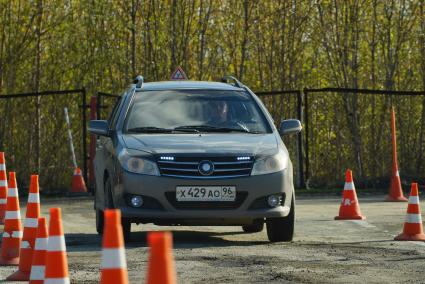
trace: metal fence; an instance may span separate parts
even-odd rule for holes
[[[362,186],[377,187],[386,186],[389,181],[391,165],[391,140],[389,122],[389,114],[392,105],[396,106],[398,116],[400,164],[406,179],[416,178],[425,179],[425,175],[420,175],[425,169],[425,165],[422,161],[425,155],[421,153],[425,148],[425,91],[394,91],[363,89],[329,88],[310,89],[306,88],[301,90],[284,90],[261,92],[256,92],[268,109],[273,117],[277,126],[282,119],[296,118],[303,122],[304,130],[299,135],[283,137],[284,141],[288,148],[293,162],[297,187],[325,187],[337,185],[341,182],[346,168],[354,169]],[[102,110],[104,118],[109,111],[118,96],[106,93],[98,93],[98,103]],[[354,124],[353,119],[357,119],[357,134],[352,129]],[[413,107],[412,112],[406,111],[406,106]],[[360,154],[361,161],[359,162],[356,154]],[[361,136],[360,143],[354,140]]]
[[[67,128],[64,116],[64,107],[68,107],[78,163],[82,167],[85,179],[87,179],[87,134],[86,130],[87,116],[86,93],[85,89],[77,89],[73,90],[47,91],[36,93],[23,93],[0,96],[0,149],[6,153],[8,170],[17,172],[18,183],[22,187],[28,186],[30,174],[39,173],[41,187],[54,191],[62,191],[70,187],[73,169],[67,134]],[[37,105],[39,106],[40,134],[38,139],[37,122]],[[41,148],[37,151],[37,139]]]
[[[408,179],[414,177],[425,180],[425,175],[419,174],[425,171],[424,153],[425,145],[425,91],[391,91],[362,89],[322,88],[311,89],[256,92],[269,110],[278,126],[282,119],[297,118],[302,121],[304,128],[303,132],[296,136],[283,137],[294,163],[296,181],[297,187],[312,186],[318,187],[331,186],[342,179],[345,168],[353,168],[355,173],[362,172],[361,179],[368,186],[379,187],[389,181],[391,156],[390,143],[389,112],[392,105],[396,107],[399,138],[399,162],[402,174]],[[72,175],[72,166],[66,133],[66,126],[63,114],[64,106],[69,109],[78,163],[82,166],[84,177],[90,187],[94,186],[92,161],[95,151],[95,139],[87,136],[88,109],[90,109],[90,119],[107,119],[112,108],[119,96],[99,91],[88,106],[85,88],[75,90],[51,91],[0,96],[0,109],[2,116],[0,123],[0,147],[8,156],[8,170],[17,170],[20,183],[27,184],[30,174],[38,171],[35,153],[36,132],[35,127],[36,100],[40,98],[41,133],[40,142],[40,180],[43,187],[53,190],[63,190],[69,188]],[[360,141],[354,141],[356,134],[352,131],[353,115],[357,121],[357,137],[361,137]],[[357,151],[361,156],[361,164],[356,156]]]

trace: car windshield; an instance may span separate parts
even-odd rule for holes
[[[127,116],[124,130],[129,133],[160,133],[173,132],[177,133],[194,132],[233,132],[256,133],[271,133],[270,127],[262,112],[257,104],[247,92],[240,91],[218,90],[163,90],[161,91],[147,91],[137,92],[132,105]]]

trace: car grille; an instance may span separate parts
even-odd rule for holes
[[[158,157],[157,161],[161,175],[164,176],[182,178],[208,179],[231,178],[246,177],[250,175],[253,166],[254,158],[247,156],[225,156],[227,157],[217,156],[212,157],[210,156],[187,156],[183,157],[173,156],[163,156],[169,160],[166,160],[162,157]],[[214,170],[212,174],[208,175],[202,175],[198,169],[199,165],[201,161],[210,161],[214,166]],[[172,160],[169,158],[172,157]]]

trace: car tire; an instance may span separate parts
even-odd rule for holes
[[[270,242],[289,242],[293,240],[294,229],[295,213],[295,208],[294,195],[292,198],[290,211],[288,216],[284,217],[274,218],[267,218],[266,222],[267,232],[268,238]]]
[[[121,219],[121,220],[123,232],[124,239],[125,243],[127,243],[131,241],[131,223],[128,219],[124,218]]]
[[[104,215],[102,210],[98,209],[95,210],[96,214],[96,230],[99,235],[103,235],[104,221]]]
[[[261,232],[264,228],[264,223],[256,222],[252,223],[254,224],[247,225],[243,225],[242,228],[244,232],[249,233],[254,233]]]

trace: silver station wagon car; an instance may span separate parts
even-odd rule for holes
[[[159,225],[218,225],[241,226],[244,232],[251,233],[261,231],[266,223],[269,241],[292,241],[294,229],[295,202],[292,163],[280,136],[301,131],[301,123],[296,119],[283,120],[278,130],[264,105],[250,89],[232,77],[225,77],[222,82],[174,81],[143,83],[143,78],[139,76],[118,100],[108,120],[90,120],[89,130],[98,136],[95,160],[95,178],[96,182],[95,203],[97,232],[102,235],[103,225],[103,210],[110,208],[121,209],[124,238],[129,241],[132,223],[142,224],[151,223]]]

